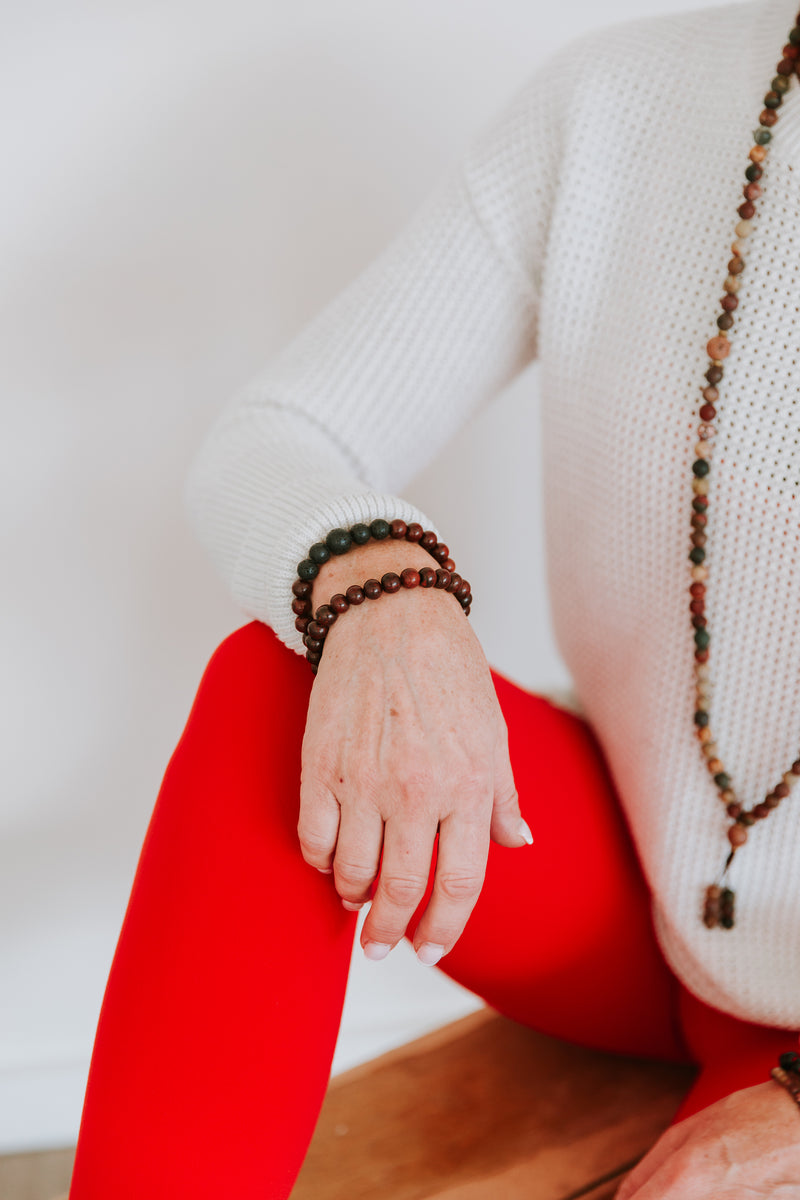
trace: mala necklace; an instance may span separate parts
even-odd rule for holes
[[[731,847],[718,881],[706,889],[703,922],[709,928],[731,929],[734,924],[734,892],[723,883],[737,851],[747,842],[749,827],[769,816],[780,804],[800,777],[800,756],[762,802],[747,811],[733,789],[730,775],[723,766],[709,722],[710,684],[708,663],[710,638],[705,613],[706,583],[708,576],[706,553],[710,459],[719,391],[717,386],[723,378],[723,363],[731,351],[727,333],[733,325],[741,274],[744,268],[744,242],[751,233],[755,200],[763,193],[759,181],[772,137],[770,130],[778,121],[778,112],[791,85],[791,75],[800,73],[800,16],[799,12],[764,103],[749,155],[750,162],[745,171],[744,202],[738,209],[740,220],[735,229],[736,235],[720,304],[723,312],[716,322],[720,332],[706,344],[711,364],[705,375],[708,385],[702,388],[703,403],[699,410],[698,441],[694,449],[697,457],[692,466],[691,566],[690,605],[695,646],[696,706],[694,722],[701,749],[728,816],[732,819],[727,835]]]

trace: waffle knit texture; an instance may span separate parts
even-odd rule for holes
[[[748,0],[676,14],[636,18],[579,36],[550,56],[481,131],[385,250],[232,400],[200,448],[187,483],[187,501],[197,530],[242,609],[272,626],[289,647],[302,650],[289,607],[297,563],[328,530],[381,516],[436,524],[401,497],[403,486],[534,357],[540,362],[547,568],[554,633],[584,711],[602,745],[652,890],[656,925],[664,954],[681,980],[704,1001],[742,1019],[800,1029],[800,819],[797,794],[756,827],[732,868],[738,922],[732,931],[706,930],[700,920],[704,888],[717,877],[727,848],[727,819],[694,733],[693,637],[688,613],[690,484],[699,397],[717,316],[754,127],[795,15],[796,0]],[[800,86],[793,76],[766,161],[721,393],[710,485],[708,613],[711,642],[711,725],[734,786],[748,807],[762,799],[798,755],[800,732]]]

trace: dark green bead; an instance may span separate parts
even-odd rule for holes
[[[389,536],[390,532],[390,525],[384,519],[374,519],[370,525],[371,536],[377,540],[383,540]]]
[[[730,929],[734,927],[734,919],[732,915],[726,915],[728,914],[720,916],[720,925],[726,929]]]
[[[328,561],[331,556],[331,552],[325,544],[321,543],[316,543],[309,549],[309,558],[316,564],[321,565]]]
[[[319,567],[310,559],[306,559],[299,563],[297,569],[298,576],[303,580],[310,581],[317,577]]]
[[[757,819],[750,813],[744,812],[737,819],[737,823],[738,823],[745,827],[750,827],[754,825]]]
[[[326,537],[325,542],[332,554],[339,555],[346,553],[351,547],[352,541],[350,533],[346,530],[338,528],[331,531]]]
[[[694,713],[694,723],[699,727],[706,727],[709,723],[709,716],[707,712],[699,710]]]
[[[769,129],[762,127],[760,127],[753,131],[754,142],[760,145],[765,145],[771,141],[772,135]]]
[[[745,170],[745,175],[749,182],[756,182],[762,177],[763,171],[761,167],[757,164],[753,163]]]
[[[703,502],[707,499],[705,497],[701,499],[695,498],[692,502],[693,511],[697,513],[705,513],[708,507],[707,503]]]
[[[729,775],[724,772],[720,772],[714,775],[714,781],[722,791],[723,790],[730,788],[731,782]]]
[[[771,89],[781,94],[785,94],[790,89],[790,78],[782,75],[776,75],[771,82]]]
[[[697,459],[692,465],[692,469],[695,476],[699,478],[706,477],[709,473],[710,469],[710,465],[708,461],[704,459]]]
[[[734,891],[728,888],[723,888],[720,895],[720,903],[732,907],[734,902],[735,896]]]
[[[696,565],[702,564],[705,558],[705,550],[700,547],[693,547],[688,556],[690,560]]]
[[[800,1072],[800,1054],[793,1051],[789,1052],[780,1053],[778,1062],[780,1067],[785,1071]]]
[[[789,42],[793,45],[800,45],[800,26],[795,26],[790,32],[788,36]]]
[[[767,109],[776,109],[782,105],[782,97],[778,95],[773,96],[768,93],[764,98],[764,104]]]
[[[697,648],[702,650],[707,648],[710,643],[710,635],[706,629],[699,629],[695,631],[694,639]]]
[[[363,523],[359,523],[350,528],[350,535],[353,542],[357,545],[364,545],[371,539],[371,534],[369,526]]]

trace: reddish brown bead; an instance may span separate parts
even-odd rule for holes
[[[430,588],[435,586],[436,580],[436,571],[432,568],[425,567],[420,570],[420,586],[424,588]]]
[[[316,665],[320,662],[321,658],[321,651],[314,652],[309,650],[306,654],[306,657],[309,664]]]
[[[468,605],[463,606],[463,611],[465,615],[465,616],[469,616],[471,609],[471,605],[467,604]]]
[[[792,43],[788,43],[782,47],[782,53],[784,58],[793,61],[797,60],[800,56],[800,45],[796,45]]]
[[[324,628],[328,628],[334,624],[338,615],[329,605],[325,604],[317,608],[314,615],[316,623]]]
[[[755,214],[755,206],[750,201],[746,201],[738,207],[737,211],[741,218],[747,220],[751,219]]]
[[[695,614],[701,614],[704,612],[705,602],[701,599],[693,599],[690,603],[690,611]]]
[[[441,566],[452,574],[455,570],[455,561],[450,557],[448,557],[441,562]]]
[[[727,804],[726,811],[729,816],[734,819],[741,815],[742,807],[740,803],[734,801]]]
[[[743,193],[746,199],[752,201],[757,200],[762,194],[762,188],[757,182],[751,182],[743,189]],[[742,264],[739,270],[741,271],[744,265],[741,259],[738,260]]]
[[[366,598],[370,600],[374,600],[378,598],[382,595],[382,590],[381,583],[377,579],[371,578],[364,583],[363,588]]]
[[[699,415],[704,422],[712,421],[717,415],[717,411],[712,404],[703,404],[699,411]]]
[[[301,599],[296,597],[292,603],[292,611],[298,616],[303,616],[310,615],[311,609],[311,601],[307,599]]]
[[[454,593],[454,594],[459,601],[463,600],[470,594],[471,586],[467,580],[463,579]]]
[[[395,540],[404,539],[406,536],[408,527],[406,523],[399,519],[395,519],[390,524],[390,537]]]
[[[764,802],[769,809],[772,810],[778,807],[781,802],[781,797],[773,793],[771,793],[766,797]]]
[[[312,652],[316,652],[321,651],[324,645],[324,641],[312,638],[306,635],[304,638],[304,643],[307,649]]]
[[[728,340],[720,335],[709,340],[707,344],[707,353],[711,359],[719,360],[727,357],[730,352],[730,344]]]
[[[299,579],[296,579],[292,586],[292,591],[295,597],[302,599],[306,599],[310,597],[314,586],[311,582]]]
[[[418,543],[422,537],[424,532],[423,528],[419,523],[413,522],[408,525],[406,530],[405,539],[411,543]]]
[[[784,782],[780,782],[773,790],[774,795],[779,798],[784,798],[790,795],[790,787]]]
[[[399,591],[402,587],[400,576],[394,572],[387,572],[381,578],[381,587],[384,592],[388,594],[393,594]]]
[[[726,311],[734,311],[738,306],[739,301],[737,296],[732,294],[726,294],[721,298],[720,303],[721,307]]]
[[[706,594],[706,588],[705,584],[698,582],[693,582],[690,587],[690,595],[697,597],[704,597]]]
[[[795,62],[787,56],[777,65],[777,73],[786,76],[791,76],[795,71]]]
[[[693,501],[693,505],[697,510],[701,509],[705,510],[708,506],[708,496],[696,495]]]
[[[723,377],[723,370],[721,367],[712,365],[705,373],[705,377],[709,383],[715,384],[721,381]]]
[[[432,531],[425,531],[420,538],[419,543],[423,548],[430,552],[437,546],[438,540]]]
[[[707,626],[707,618],[702,615],[695,615],[692,620],[692,626],[697,629],[706,628]]]
[[[402,586],[409,589],[418,587],[420,583],[420,572],[413,568],[404,568],[400,575]]]
[[[436,582],[434,586],[439,589],[446,589],[451,581],[451,573],[443,568],[436,569]]]
[[[305,634],[310,622],[310,617],[297,617],[295,621],[295,629],[302,634]]]
[[[691,519],[691,526],[698,528],[702,528],[706,526],[708,518],[706,513],[693,513]]]
[[[733,275],[740,274],[744,268],[744,262],[740,256],[735,256],[728,262],[728,273]]]
[[[344,594],[337,593],[329,600],[329,605],[337,614],[341,614],[347,612],[350,606],[349,602]]]
[[[441,564],[449,555],[449,549],[447,545],[439,542],[432,552],[432,556]]]
[[[754,807],[753,814],[758,820],[762,820],[769,816],[771,809],[766,803],[760,803]]]
[[[307,632],[309,636],[316,640],[324,641],[328,629],[313,620],[308,623]]]
[[[727,836],[732,847],[737,848],[742,846],[746,843],[748,836],[747,830],[742,825],[738,823],[729,828]]]
[[[709,656],[709,652],[706,648],[705,650],[695,650],[694,657],[696,661],[700,663],[704,663],[708,661]]]
[[[357,585],[352,585],[347,588],[345,595],[350,605],[359,605],[364,602],[366,597],[363,588]]]
[[[717,325],[719,329],[727,331],[733,327],[734,319],[730,314],[722,314],[717,320]]]
[[[446,590],[451,593],[455,593],[459,585],[462,581],[462,577],[456,572],[451,572],[451,580]]]
[[[706,544],[708,539],[706,534],[701,532],[695,532],[690,537],[690,543],[695,546],[700,547],[704,547]]]
[[[764,108],[759,116],[759,124],[765,127],[773,127],[777,122],[779,118],[779,114],[774,109]]]
[[[318,664],[313,663],[309,663],[310,671],[311,669],[312,674],[316,676],[318,669]]]

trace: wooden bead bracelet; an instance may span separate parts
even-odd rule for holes
[[[770,1073],[772,1079],[785,1089],[792,1097],[796,1104],[800,1107],[800,1055],[795,1052],[785,1052],[780,1055],[778,1061],[779,1065],[773,1068]]]
[[[311,582],[315,579],[321,566],[333,556],[339,556],[356,546],[364,545],[372,539],[380,541],[385,539],[402,540],[422,546],[438,564],[451,572],[455,572],[455,564],[450,557],[448,546],[439,542],[434,531],[426,531],[419,523],[409,523],[398,519],[388,522],[379,518],[368,524],[358,523],[347,530],[339,528],[332,530],[322,542],[315,543],[309,550],[308,557],[300,562],[297,569],[299,581]]]
[[[434,588],[450,592],[459,602],[465,615],[469,616],[472,600],[470,583],[444,566],[436,569],[408,567],[399,572],[387,572],[378,580],[370,577],[363,585],[351,585],[345,592],[333,595],[328,603],[317,608],[312,619],[310,598],[313,584],[307,580],[296,580],[292,589],[296,598],[304,607],[303,612],[296,617],[295,626],[303,635],[303,642],[306,647],[306,656],[313,673],[317,673],[328,631],[337,620],[353,606],[358,606],[366,600],[375,600],[386,594],[395,594],[403,589]]]

